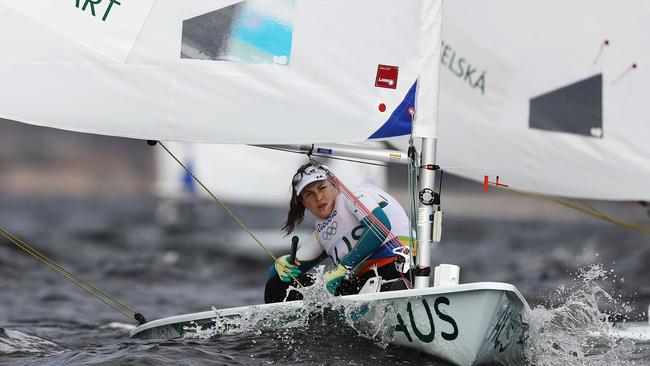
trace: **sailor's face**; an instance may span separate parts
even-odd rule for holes
[[[301,193],[301,200],[304,206],[315,216],[321,219],[326,219],[333,211],[336,198],[337,192],[328,180],[324,180],[311,183],[305,187]]]

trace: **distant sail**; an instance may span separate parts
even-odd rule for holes
[[[192,0],[123,0],[119,1],[0,0],[0,45],[0,118],[76,131],[136,138],[198,142],[263,144],[365,141],[371,137],[380,139],[411,133],[410,122],[416,98],[415,87],[417,79],[424,77],[427,84],[419,101],[425,119],[431,124],[435,100],[429,97],[432,88],[437,89],[437,65],[430,53],[439,48],[440,0],[309,0]],[[433,128],[420,130],[434,134]]]
[[[439,164],[454,173],[482,182],[486,174],[493,183],[496,177],[514,189],[560,196],[614,200],[650,200],[650,49],[647,45],[650,32],[650,3],[642,1],[523,1],[511,0],[483,1],[455,0],[445,2],[440,78],[440,115],[438,151]]]

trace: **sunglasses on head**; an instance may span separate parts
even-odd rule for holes
[[[328,171],[328,167],[324,165],[320,165],[320,167],[316,167],[312,165],[308,165],[305,169],[297,172],[292,179],[292,183],[294,187],[301,181],[304,176],[308,176],[315,173],[319,172],[319,170],[326,171],[324,172]]]

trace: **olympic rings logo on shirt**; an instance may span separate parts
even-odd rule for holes
[[[317,224],[316,227],[319,233],[324,229],[327,227],[327,226],[337,214],[337,210],[334,210],[332,214],[324,221],[320,224]]]
[[[325,229],[327,230],[322,231],[321,236],[324,240],[328,240],[332,238],[336,233],[337,232],[338,224],[336,221],[332,221],[330,225]]]

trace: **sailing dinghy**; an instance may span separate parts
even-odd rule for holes
[[[413,348],[458,365],[489,364],[501,364],[514,365],[522,363],[527,326],[523,317],[529,309],[525,300],[514,286],[508,284],[484,282],[385,292],[372,292],[342,297],[338,304],[348,316],[334,319],[349,323],[357,329],[369,329],[373,332],[389,333],[390,344]],[[299,318],[309,317],[302,300],[208,311],[171,317],[149,322],[131,331],[131,337],[147,339],[166,339],[197,335],[217,336],[257,332],[286,330],[305,323]]]
[[[440,60],[446,61],[452,73],[461,66],[460,57],[453,61],[449,49],[464,42],[459,31],[459,41],[442,47],[442,0],[339,0],[197,0],[189,1],[161,0],[84,0],[66,3],[54,0],[0,0],[0,41],[5,51],[0,56],[0,117],[31,124],[91,133],[159,141],[262,145],[304,144],[311,154],[353,156],[389,162],[417,161],[417,259],[413,289],[377,293],[378,277],[359,294],[342,298],[352,310],[349,318],[359,326],[370,325],[381,314],[391,313],[387,327],[392,334],[392,343],[417,349],[458,365],[522,363],[528,305],[513,285],[498,283],[457,284],[458,274],[433,278],[438,286],[431,287],[430,246],[440,240],[441,218],[440,202],[434,184],[439,162],[437,156]],[[496,153],[509,172],[531,165],[537,158],[544,170],[546,161],[538,158],[540,146],[548,146],[547,131],[558,131],[547,114],[533,120],[524,132],[499,121],[502,131],[496,135],[490,122],[522,111],[521,105],[505,102],[509,86],[526,85],[497,57],[489,61],[505,74],[492,90],[464,71],[460,82],[472,81],[471,88],[490,98],[456,110],[459,118],[446,125],[452,139],[442,151],[444,157],[487,158],[479,163],[489,169]],[[212,327],[215,332],[243,330],[241,318],[270,330],[292,325],[304,304],[296,301],[190,314],[149,322],[135,329],[131,336],[147,338],[177,337]],[[552,144],[563,147],[574,145],[578,164],[592,156],[613,156],[629,137],[638,149],[624,148],[635,158],[620,171],[643,170],[637,158],[649,155],[636,140],[648,135],[647,127],[633,135],[616,133],[601,121],[579,136],[561,136]],[[368,151],[311,144],[350,143],[406,137],[416,139],[416,155],[400,151]],[[563,190],[564,183],[539,179],[539,170],[522,170],[527,176],[514,182],[535,192],[552,193]],[[617,195],[600,184],[591,184],[597,194],[606,191],[614,200],[647,194],[647,190],[627,189]],[[580,196],[575,176],[604,181],[597,162],[593,174],[571,175],[569,195]],[[623,72],[621,78],[589,79],[588,88],[602,79],[619,88],[649,84],[628,82]],[[507,152],[524,152],[503,157],[500,142],[510,141]],[[609,7],[599,3],[597,11],[587,14],[596,18]],[[541,98],[534,103],[543,111],[550,99]],[[609,146],[604,155],[599,155],[597,144]],[[502,47],[508,49],[514,40],[505,37]],[[619,101],[626,98],[622,89],[615,96]],[[476,101],[480,96],[455,100]],[[460,164],[477,166],[468,159]],[[475,11],[481,18],[490,12]],[[613,30],[620,18],[610,24]]]

